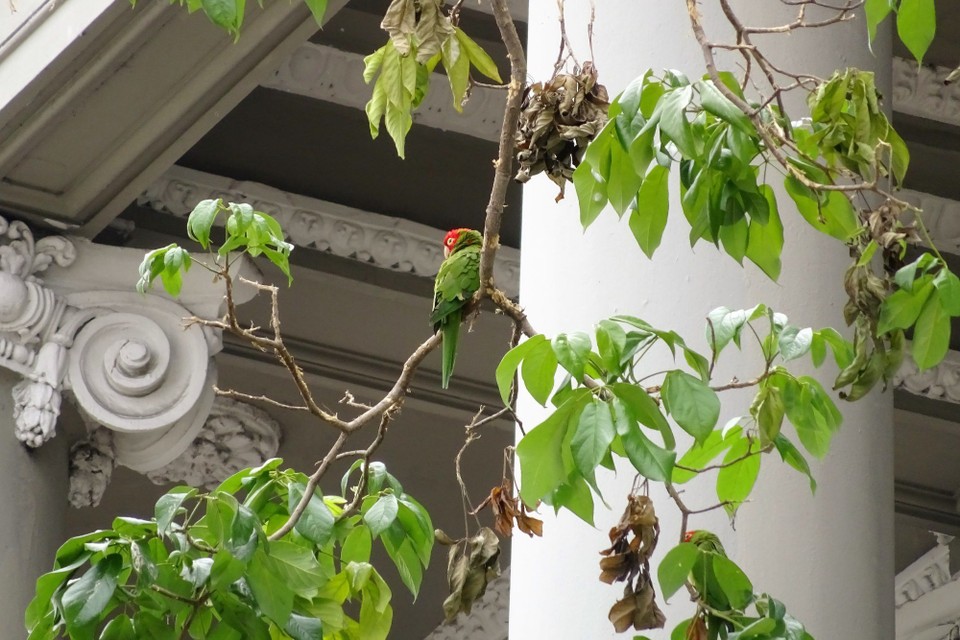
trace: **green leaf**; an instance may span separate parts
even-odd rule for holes
[[[67,587],[61,598],[62,614],[69,630],[80,629],[96,623],[104,612],[114,595],[118,582],[120,572],[123,567],[123,558],[118,554],[111,554],[104,557],[94,565],[79,579]]]
[[[256,550],[248,565],[245,577],[258,606],[263,613],[281,628],[285,627],[292,611],[295,593],[287,585],[275,561],[261,548]]]
[[[300,597],[309,599],[317,595],[319,588],[328,576],[326,572],[317,559],[313,550],[297,543],[281,539],[270,542],[268,553],[271,569],[283,582],[283,584]]]
[[[677,147],[678,151],[686,158],[696,158],[698,154],[695,140],[690,123],[686,116],[686,110],[691,101],[693,93],[692,87],[688,85],[671,91],[665,94],[659,105],[661,112],[659,124],[661,129]]]
[[[800,329],[792,326],[787,326],[781,332],[778,338],[778,347],[781,357],[785,361],[791,360],[804,356],[810,349],[813,336],[813,332],[811,328]]]
[[[310,10],[318,26],[323,26],[323,21],[327,6],[327,0],[304,0],[304,1]]]
[[[686,542],[678,545],[666,553],[658,568],[658,576],[662,596],[666,601],[673,596],[684,584],[699,554],[699,549],[695,544]]]
[[[591,526],[594,526],[594,501],[589,487],[584,478],[576,474],[572,474],[568,482],[558,487],[549,498],[549,503],[557,510],[563,507]]]
[[[311,496],[303,513],[295,526],[295,530],[309,540],[320,546],[325,545],[333,536],[334,517],[329,508],[315,492]],[[307,486],[301,482],[294,482],[289,485],[288,505],[289,512],[292,513],[302,498]]]
[[[566,481],[569,472],[565,467],[562,449],[568,427],[572,419],[576,418],[590,395],[589,389],[578,389],[570,394],[566,401],[543,422],[532,429],[517,443],[516,452],[520,461],[521,477],[520,495],[527,505],[532,506],[549,494]]]
[[[726,557],[718,554],[714,556],[712,565],[717,581],[734,609],[745,609],[753,599],[753,585],[740,568],[733,562]]]
[[[783,461],[799,472],[807,476],[809,480],[811,492],[815,493],[817,484],[807,461],[799,450],[782,433],[777,435],[773,442]]]
[[[675,439],[670,426],[656,402],[644,389],[636,385],[625,383],[616,383],[609,386],[613,392],[623,403],[627,414],[634,420],[652,429],[659,431],[663,438],[665,447],[672,450],[675,446]]]
[[[934,278],[933,283],[937,289],[941,304],[948,315],[952,316],[956,316],[960,315],[960,279],[954,274],[944,265]]]
[[[567,334],[558,334],[551,342],[553,350],[560,365],[564,367],[577,381],[583,382],[584,376],[584,369],[592,344],[588,334],[581,332],[575,332]]]
[[[880,309],[880,315],[877,327],[877,334],[882,335],[896,329],[907,329],[913,326],[934,290],[935,284],[931,281],[927,281],[924,285],[912,291],[905,289],[899,289],[886,298],[883,302]]]
[[[210,238],[210,232],[216,217],[220,210],[222,203],[220,199],[208,199],[202,201],[196,205],[188,217],[187,228],[188,236],[200,244],[204,249],[208,249]]]
[[[768,203],[768,217],[766,223],[762,223],[757,217],[752,217],[749,227],[747,246],[745,257],[751,261],[758,267],[771,279],[775,281],[779,278],[781,270],[781,253],[784,242],[783,228],[775,196],[772,189],[767,185],[762,185],[758,187]]]
[[[757,421],[760,437],[760,442],[762,447],[772,443],[779,435],[785,412],[785,406],[780,389],[772,385],[765,385],[757,396],[759,401],[756,405],[755,416]]]
[[[669,200],[668,184],[669,170],[661,165],[655,165],[644,179],[637,194],[636,208],[631,211],[628,223],[632,233],[641,249],[648,258],[652,258],[655,251],[660,245],[668,218]]]
[[[125,614],[120,614],[109,622],[104,628],[98,640],[138,640],[134,628],[133,621]]]
[[[611,376],[616,377],[623,372],[623,356],[627,341],[626,333],[620,325],[610,320],[601,320],[596,327],[596,337],[597,347],[605,368]]]
[[[558,361],[551,344],[544,340],[537,342],[534,347],[527,351],[522,363],[521,374],[525,387],[532,397],[542,406],[546,404],[554,385]]]
[[[712,462],[715,458],[728,449],[741,438],[742,428],[738,426],[730,430],[726,435],[720,430],[714,430],[702,445],[696,443],[677,461],[672,480],[674,484],[682,484],[698,476],[694,472],[679,468],[681,466],[696,469],[702,469]]]
[[[202,7],[204,12],[213,23],[231,33],[237,33],[242,22],[243,18],[243,3],[236,0],[202,0]]]
[[[931,368],[943,360],[949,349],[950,327],[950,316],[941,304],[939,292],[935,290],[927,300],[917,320],[914,330],[911,352],[915,362],[921,371]]]
[[[292,613],[284,629],[287,634],[294,640],[322,640],[323,636],[323,627],[322,623],[319,619],[293,614]]]
[[[510,393],[515,373],[522,361],[530,351],[536,348],[538,344],[546,344],[546,338],[541,334],[537,334],[509,351],[502,358],[496,369],[495,376],[503,403],[509,406],[510,398]]]
[[[936,31],[936,13],[934,0],[900,0],[897,16],[897,32],[902,42],[916,59],[918,63],[922,63],[923,58],[934,38]]]
[[[488,78],[498,83],[502,82],[501,78],[497,69],[496,64],[488,54],[473,40],[466,35],[460,28],[456,28],[455,32],[461,48],[461,53],[466,53],[474,67],[482,74]]]
[[[592,474],[607,452],[616,432],[611,414],[611,407],[607,403],[593,399],[583,409],[580,414],[578,423],[571,442],[571,449],[575,464],[580,473],[586,476]]]
[[[866,0],[865,5],[865,11],[868,30],[869,40],[871,44],[875,40],[878,26],[889,14],[892,10],[892,0]]]
[[[672,370],[666,374],[662,387],[661,398],[665,408],[677,423],[699,443],[704,442],[716,425],[720,411],[720,401],[716,393],[699,379],[679,370]]]
[[[469,56],[464,54],[459,36],[455,38],[447,38],[443,43],[441,48],[442,60],[448,79],[452,94],[452,103],[455,110],[461,112],[469,81],[470,60]]]
[[[370,530],[366,527],[362,526],[357,526],[348,534],[342,545],[340,557],[341,563],[345,565],[350,562],[369,562],[372,549],[372,539]]]
[[[576,168],[573,174],[573,182],[578,198],[581,224],[585,228],[592,224],[603,210],[608,201],[606,178],[590,163],[585,160]],[[608,150],[610,143],[609,135],[602,138],[598,137],[590,145],[605,145]]]
[[[801,183],[794,176],[788,176],[785,182],[785,186],[788,193],[794,201],[800,213],[809,224],[819,231],[845,242],[858,233],[860,228],[855,211],[849,201],[842,193],[835,191],[830,191],[825,194],[822,201],[816,194]]]
[[[704,79],[697,83],[701,98],[701,104],[705,110],[744,132],[747,136],[756,137],[757,132],[749,118],[725,96],[716,86],[712,80]]]
[[[399,508],[399,504],[396,496],[392,493],[387,493],[378,498],[363,515],[363,519],[369,528],[371,535],[375,538],[385,531],[396,519]]]
[[[171,490],[159,498],[155,507],[155,517],[157,525],[157,534],[161,536],[165,535],[175,517],[182,507],[184,501],[196,495],[198,491],[193,487],[180,486]]]
[[[669,451],[658,446],[647,438],[637,424],[631,420],[623,419],[618,415],[615,424],[619,438],[627,457],[638,472],[645,477],[658,482],[662,482],[672,477],[676,455],[676,451]],[[613,402],[616,409],[618,399]]]
[[[732,503],[727,508],[728,512],[733,512],[750,494],[758,476],[761,462],[760,456],[754,448],[751,455],[744,457],[750,450],[751,443],[747,438],[743,438],[732,445],[722,461],[726,465],[719,470],[716,485],[718,498],[722,501]]]

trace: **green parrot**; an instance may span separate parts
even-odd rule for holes
[[[730,601],[718,581],[714,570],[713,561],[714,556],[727,557],[725,550],[716,534],[703,530],[691,530],[685,536],[683,541],[695,544],[701,552],[691,571],[688,579],[704,602],[710,606],[720,610],[726,610],[730,608]]]
[[[442,365],[441,370],[442,388],[447,389],[454,368],[459,331],[463,309],[480,286],[479,269],[483,237],[480,232],[466,228],[459,228],[448,231],[443,240],[444,261],[441,265],[435,280],[433,309],[430,318],[435,331],[439,331],[442,338]]]

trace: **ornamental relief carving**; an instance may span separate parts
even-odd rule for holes
[[[25,223],[0,219],[0,366],[21,376],[13,389],[14,436],[26,446],[35,449],[54,436],[64,397],[72,400],[89,424],[90,439],[74,447],[70,473],[84,482],[71,492],[71,501],[90,504],[107,483],[114,464],[121,464],[143,473],[160,473],[192,445],[206,422],[213,404],[216,369],[212,358],[221,348],[220,336],[197,325],[184,326],[184,319],[195,315],[213,317],[223,300],[222,285],[214,285],[204,276],[185,286],[182,303],[157,293],[144,296],[134,292],[132,282],[142,251],[101,246],[84,239],[53,236],[37,239]],[[276,450],[274,437],[258,436],[258,454]],[[250,297],[253,291],[240,293],[239,304]],[[245,454],[238,457],[245,462],[252,456]]]
[[[233,181],[228,178],[174,166],[138,198],[138,203],[158,211],[185,217],[200,200],[211,198],[250,202],[254,207],[275,217],[283,228],[289,241],[297,246],[314,249],[387,269],[411,273],[433,279],[443,259],[440,243],[443,231],[406,220],[364,211],[281,191],[258,183]],[[501,247],[494,270],[495,282],[510,296],[518,295],[520,262],[519,251],[509,247]]]

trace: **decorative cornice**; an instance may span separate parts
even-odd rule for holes
[[[262,409],[233,399],[216,398],[198,435],[179,456],[163,467],[147,472],[147,477],[156,484],[176,483],[211,489],[240,469],[256,466],[275,456],[279,448],[281,432],[279,424]],[[69,501],[74,508],[97,506],[101,500],[116,466],[123,463],[116,445],[116,432],[100,427],[84,415],[88,428],[88,437],[73,444],[70,451],[69,476],[70,480]]]
[[[918,191],[904,190],[900,194],[903,199],[923,210],[923,221],[929,232],[933,241],[940,250],[960,255],[960,201],[949,199]]]
[[[950,351],[942,362],[937,366],[921,372],[908,352],[894,379],[894,387],[916,395],[947,402],[960,403],[960,352]]]
[[[488,584],[485,594],[472,608],[470,613],[465,615],[461,614],[453,623],[448,624],[444,623],[437,627],[425,640],[507,640],[508,634],[510,572],[508,568],[498,577]]]
[[[143,253],[139,250],[97,245],[86,239],[54,236],[37,239],[26,223],[0,218],[0,366],[17,374],[21,379],[14,385],[12,414],[15,437],[27,446],[35,449],[54,436],[63,398],[70,397],[96,436],[73,450],[71,474],[87,479],[72,492],[72,499],[81,502],[104,488],[115,463],[143,472],[158,470],[182,453],[197,436],[211,408],[216,371],[212,357],[221,349],[220,334],[195,324],[184,328],[184,317],[218,317],[223,300],[222,284],[213,284],[206,276],[186,274],[182,297],[176,301],[158,292],[142,296],[131,289]],[[255,291],[244,287],[237,302],[248,300]]]
[[[175,165],[137,199],[138,204],[179,216],[186,216],[200,200],[219,197],[228,200],[249,202],[256,208],[277,218],[287,235],[287,239],[295,245],[330,253],[387,269],[411,273],[433,279],[443,259],[440,244],[444,231],[407,220],[369,212],[282,191],[259,183],[238,181],[181,167]],[[494,271],[497,284],[511,297],[518,294],[520,262],[519,250],[501,246]]]
[[[301,45],[261,86],[353,108],[364,109],[373,89],[363,81],[364,56],[308,42]],[[430,91],[413,116],[415,121],[423,125],[493,141],[498,140],[506,96],[505,92],[481,87],[474,87],[462,114],[457,112],[453,107],[446,76],[436,73],[432,75]]]
[[[945,67],[920,66],[914,61],[897,57],[893,57],[893,109],[897,112],[938,121],[948,124],[960,126],[960,83],[945,84],[944,80],[953,69]]]
[[[281,432],[279,423],[261,408],[229,398],[217,397],[200,433],[187,449],[176,459],[164,467],[147,473],[147,477],[156,484],[179,483],[212,489],[225,479],[243,468],[254,467],[275,456],[279,448]]]
[[[898,574],[895,579],[895,602],[897,609],[909,602],[913,601],[951,581],[949,544],[953,537],[938,534],[938,544]]]

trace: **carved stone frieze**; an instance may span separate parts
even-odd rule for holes
[[[25,223],[0,219],[0,366],[16,373],[22,378],[12,387],[14,435],[27,446],[36,448],[54,436],[64,396],[73,400],[94,435],[74,447],[71,456],[72,502],[96,503],[116,463],[144,472],[154,471],[174,461],[194,440],[204,423],[213,402],[216,373],[213,357],[221,348],[220,336],[198,325],[183,326],[189,316],[212,317],[218,314],[223,297],[222,284],[213,284],[203,275],[186,274],[183,296],[176,301],[157,291],[143,297],[132,289],[142,251],[97,245],[85,239],[54,236],[37,239]],[[238,304],[254,294],[252,290],[241,290]]]
[[[901,194],[903,199],[923,210],[923,221],[928,230],[933,241],[940,250],[955,253],[960,253],[960,201],[944,198],[926,193],[908,190],[904,190]]]
[[[308,42],[299,46],[262,86],[362,110],[371,95],[371,87],[363,81],[364,56]],[[432,89],[412,116],[416,122],[429,127],[456,132],[496,142],[499,136],[505,103],[505,91],[474,86],[462,113],[458,113],[453,107],[446,77],[438,73],[433,76]]]
[[[913,601],[951,581],[949,543],[953,539],[949,536],[939,536],[938,545],[926,553],[897,575],[895,581],[895,602],[898,609],[908,602]]]
[[[406,220],[382,215],[281,191],[258,183],[236,181],[223,177],[174,166],[139,197],[138,203],[156,210],[186,216],[200,200],[219,197],[229,200],[249,202],[259,209],[277,218],[287,235],[289,241],[298,246],[315,249],[382,267],[434,278],[443,259],[440,243],[444,231]],[[518,250],[501,246],[494,272],[496,283],[511,296],[518,295],[520,260]]]
[[[918,395],[937,400],[956,403],[960,403],[960,353],[951,350],[940,364],[921,372],[909,354],[905,357],[903,363],[894,378],[894,387]]]
[[[275,456],[279,448],[281,433],[279,423],[265,411],[252,405],[228,398],[219,397],[215,400],[201,431],[187,449],[172,462],[161,468],[147,473],[147,477],[156,484],[179,483],[211,489],[231,475],[244,468],[256,466]]]
[[[215,398],[198,434],[178,456],[163,466],[146,472],[147,477],[156,484],[176,483],[211,489],[223,480],[243,468],[256,466],[275,456],[279,448],[281,433],[280,426],[268,413],[257,407],[229,398]],[[70,452],[70,505],[79,508],[98,505],[110,481],[113,470],[122,458],[122,451],[118,451],[116,444],[119,433],[98,426],[95,421],[88,419],[88,437],[74,444]]]
[[[508,636],[510,572],[508,568],[498,577],[488,584],[486,591],[482,598],[474,604],[470,614],[462,614],[452,623],[439,625],[425,640],[506,640]]]
[[[957,83],[945,84],[944,81],[953,69],[944,67],[919,66],[915,61],[902,58],[893,57],[893,107],[894,111],[955,125],[960,125],[960,87]]]

